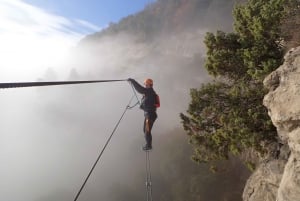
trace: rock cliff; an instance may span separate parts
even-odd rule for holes
[[[264,97],[264,104],[268,109],[269,114],[278,132],[278,136],[281,142],[277,147],[275,155],[275,159],[272,157],[265,159],[249,179],[244,190],[243,197],[243,201],[300,201],[300,47],[291,50],[286,54],[284,64],[264,79],[264,85],[269,89],[269,93]]]

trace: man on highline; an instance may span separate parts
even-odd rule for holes
[[[160,107],[160,102],[159,97],[156,93],[153,88],[153,80],[148,78],[144,82],[144,86],[146,87],[141,86],[138,82],[133,79],[129,78],[128,81],[131,82],[136,91],[143,95],[140,108],[144,111],[144,118],[145,116],[143,130],[144,132],[146,143],[144,147],[143,146],[143,150],[147,151],[152,149],[152,136],[151,131],[154,123],[157,118],[156,108]]]

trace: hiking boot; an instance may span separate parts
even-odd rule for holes
[[[152,149],[152,146],[150,145],[145,144],[147,145],[143,146],[143,150],[146,151],[148,151]]]

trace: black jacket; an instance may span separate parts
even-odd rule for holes
[[[155,112],[156,110],[156,105],[155,107],[156,101],[156,93],[152,87],[150,88],[146,88],[142,86],[137,82],[133,79],[130,79],[130,80],[137,92],[144,95],[143,96],[141,105],[141,109],[142,109],[147,112]]]

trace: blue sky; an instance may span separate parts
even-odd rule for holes
[[[32,5],[37,6],[46,10],[52,13],[63,16],[70,19],[79,19],[87,21],[100,27],[105,27],[110,22],[116,22],[124,17],[142,10],[146,4],[154,0],[25,0],[23,1]]]
[[[117,22],[122,18],[140,11],[149,3],[155,0],[52,0],[0,0],[0,52],[1,56],[0,65],[0,81],[20,81],[26,79],[34,79],[50,67],[55,69],[65,65],[66,59],[71,49],[85,36],[92,33],[97,32],[106,27],[111,22]]]

